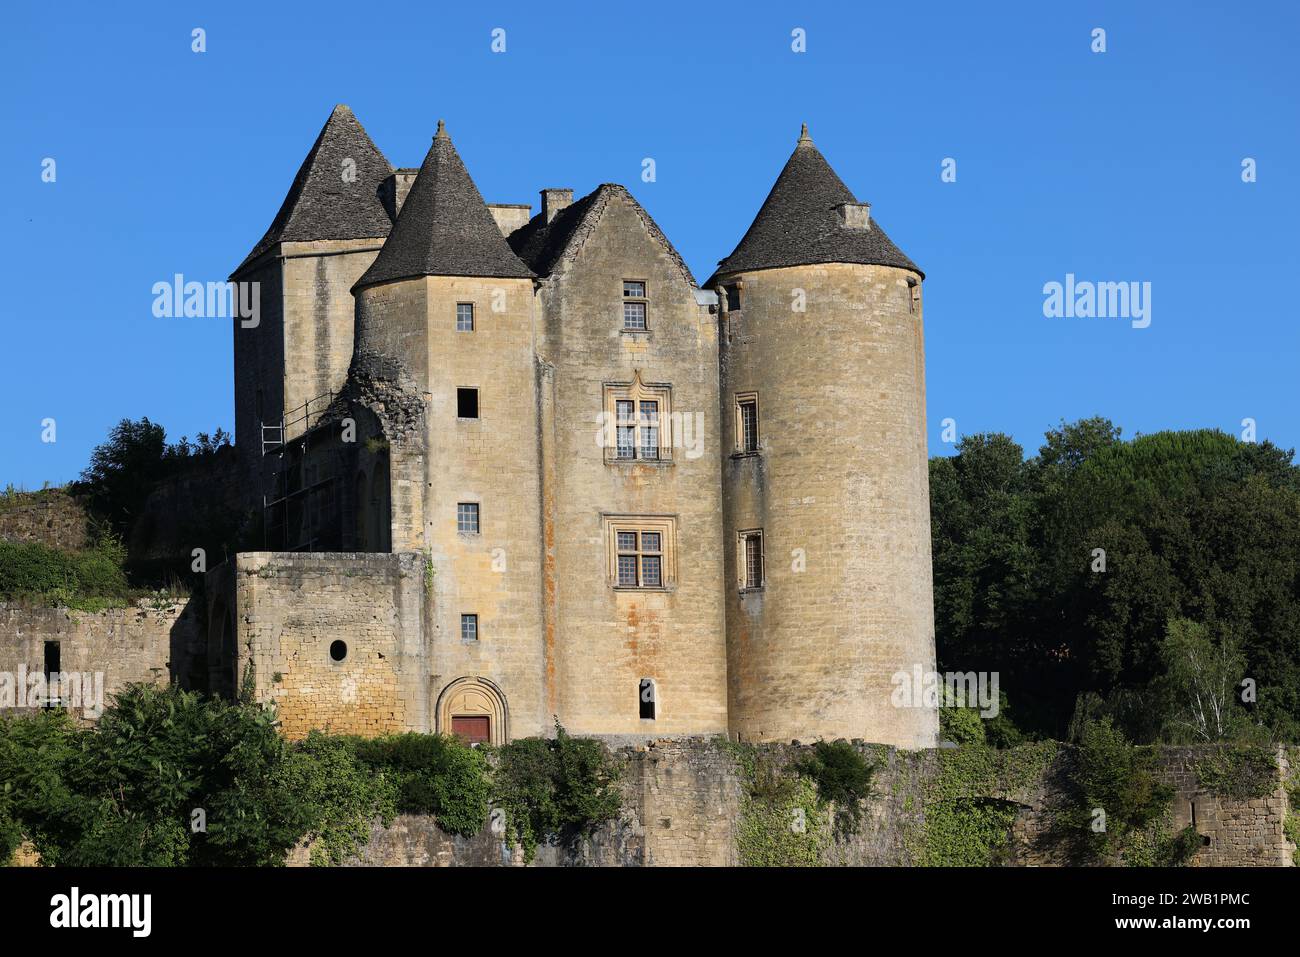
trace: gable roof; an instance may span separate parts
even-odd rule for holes
[[[440,121],[437,132],[388,238],[375,261],[352,289],[394,280],[432,275],[513,278],[531,278],[534,274],[511,250]]]
[[[706,286],[725,274],[770,268],[838,262],[893,266],[922,272],[888,237],[873,215],[869,229],[844,228],[835,207],[845,203],[859,203],[811,140],[805,124],[796,147],[750,227],[731,255],[721,261]]]
[[[625,200],[639,217],[652,239],[659,243],[678,267],[687,283],[694,288],[695,280],[685,262],[658,225],[626,188],[619,184],[605,183],[557,213],[548,225],[544,219],[544,211],[538,214],[508,237],[511,248],[538,276],[549,276],[564,262],[574,259],[594,229],[609,201],[618,198]]]
[[[267,232],[235,271],[239,272],[274,245],[282,241],[381,238],[388,236],[392,224],[379,195],[380,184],[393,172],[391,165],[374,144],[348,106],[340,104],[335,107],[297,173],[287,195]],[[348,159],[355,163],[355,181],[344,181],[344,164]]]

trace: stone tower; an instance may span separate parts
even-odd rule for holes
[[[246,461],[252,464],[260,454],[261,424],[278,424],[288,412],[287,439],[306,430],[307,416],[294,413],[314,401],[317,414],[325,408],[322,396],[340,390],[346,379],[352,348],[354,308],[350,287],[374,260],[393,224],[381,197],[382,186],[393,177],[394,170],[347,106],[338,104],[332,112],[297,173],[281,207],[268,230],[232,275],[232,282],[260,282],[260,322],[250,329],[235,322],[236,440]]]
[[[931,708],[898,706],[891,700],[894,674],[935,668],[920,283],[924,275],[890,240],[814,146],[806,129],[747,233],[705,286],[719,291],[724,514],[730,728],[746,741],[855,737],[910,748],[935,746],[938,716]]]
[[[438,689],[433,726],[448,732],[461,709],[486,709],[494,744],[547,729],[542,614],[539,431],[535,389],[533,272],[511,250],[441,123],[380,254],[356,284],[356,337],[349,391],[382,420],[384,454],[365,481],[391,496],[391,539],[382,550],[423,552],[428,566],[424,625],[431,685]],[[418,411],[409,422],[400,422],[394,412],[404,407]],[[408,441],[403,432],[412,421],[418,434]]]

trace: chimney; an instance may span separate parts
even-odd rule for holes
[[[531,206],[527,204],[487,204],[503,236],[507,237],[527,223],[531,217]]]
[[[845,228],[865,230],[870,230],[869,203],[843,203],[836,207],[839,217],[841,226]]]
[[[544,222],[549,225],[558,213],[572,204],[573,200],[573,190],[569,188],[549,188],[541,190],[541,206]]]
[[[419,168],[400,168],[380,183],[380,198],[391,219],[395,222],[403,204],[419,172]]]

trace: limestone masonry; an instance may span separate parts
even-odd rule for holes
[[[833,171],[805,130],[747,234],[702,286],[649,214],[624,187],[608,183],[575,200],[571,189],[543,188],[540,206],[485,203],[441,122],[420,169],[393,169],[346,106],[337,107],[320,133],[270,228],[230,278],[260,285],[260,322],[234,322],[236,446],[245,507],[261,515],[267,551],[240,554],[209,573],[207,586],[210,687],[276,701],[286,733],[437,731],[495,743],[550,732],[557,718],[571,733],[623,739],[733,735],[752,742],[854,738],[910,749],[936,745],[935,710],[891,706],[892,675],[934,667],[921,295],[922,275]]]

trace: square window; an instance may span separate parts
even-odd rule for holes
[[[461,637],[463,641],[474,642],[478,641],[478,616],[475,614],[461,614]]]
[[[475,419],[479,418],[478,390],[474,388],[457,388],[457,417],[465,419]]]
[[[471,303],[458,303],[456,307],[456,327],[457,331],[470,332],[474,331],[474,305]]]
[[[648,516],[636,518],[616,518],[611,516],[605,519],[606,527],[610,582],[617,588],[667,588],[674,584],[672,531],[674,527],[674,518],[666,516]]]
[[[624,329],[643,330],[647,329],[646,316],[646,302],[624,302],[623,307]]]
[[[463,533],[478,534],[480,530],[479,523],[479,503],[458,503],[457,510],[457,531]]]
[[[623,292],[624,298],[633,298],[638,299],[645,298],[645,283],[642,281],[627,281],[625,280],[623,284]]]

